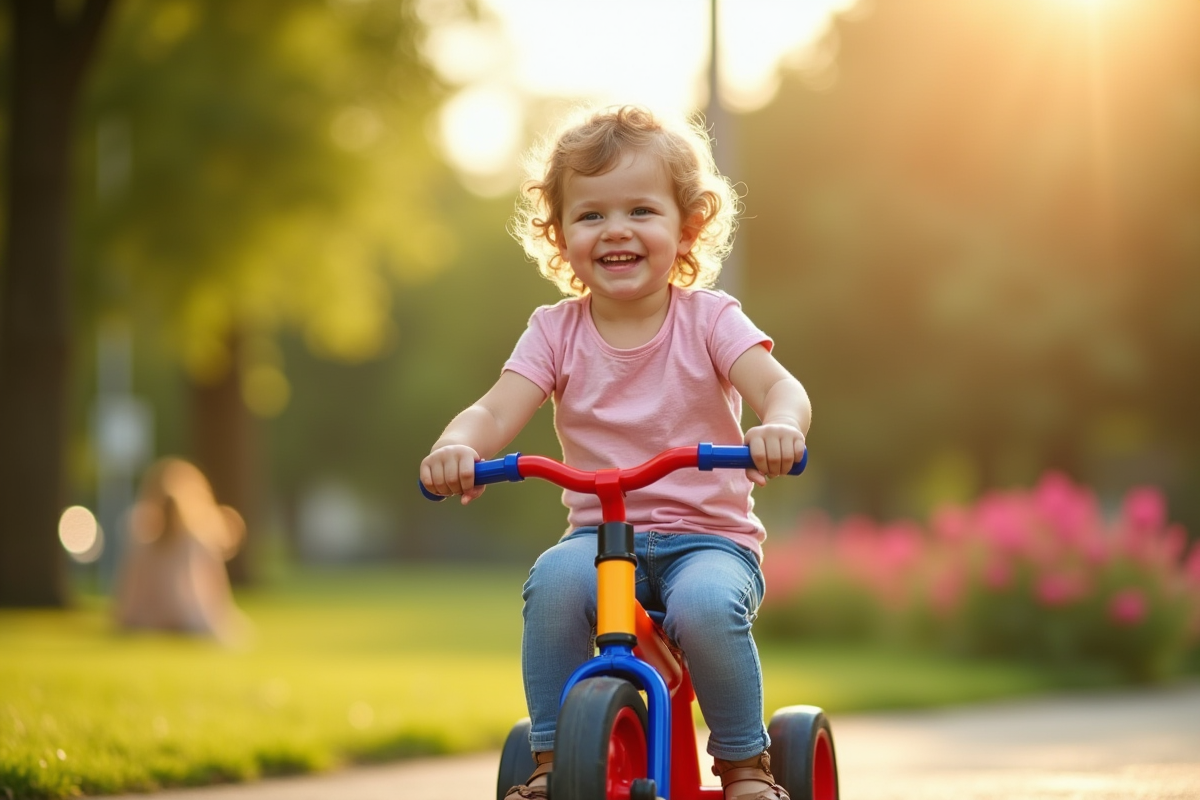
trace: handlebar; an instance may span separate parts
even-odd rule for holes
[[[672,448],[636,467],[592,472],[576,469],[548,457],[515,453],[500,458],[475,462],[475,485],[482,485],[501,482],[518,482],[530,477],[544,479],[565,489],[585,493],[597,493],[597,476],[607,474],[610,482],[613,478],[623,493],[645,487],[679,469],[696,468],[705,471],[721,468],[749,469],[755,467],[748,445],[717,445],[702,443],[696,446]],[[808,454],[807,448],[800,460],[793,465],[788,475],[799,475],[807,466]],[[418,480],[419,488],[424,496],[433,501],[440,501],[446,498],[431,492]]]

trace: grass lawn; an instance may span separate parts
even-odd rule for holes
[[[253,640],[238,649],[166,635],[123,635],[112,629],[104,601],[92,598],[73,611],[0,611],[0,798],[57,798],[259,778],[265,775],[324,770],[348,763],[497,747],[524,709],[519,666],[520,592],[526,568],[419,565],[405,568],[295,572],[237,598],[256,626]],[[831,712],[938,705],[1032,693],[1111,680],[1108,676],[1057,672],[1000,662],[971,662],[864,647],[763,642],[768,710],[796,703],[819,704]]]

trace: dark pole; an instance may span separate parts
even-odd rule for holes
[[[736,187],[740,179],[736,156],[736,146],[731,115],[723,108],[720,99],[719,66],[719,51],[718,0],[710,0],[710,57],[708,81],[709,97],[705,116],[714,144],[714,153],[717,167]],[[739,249],[735,247],[725,260],[720,279],[720,288],[732,295],[738,296],[744,286]]]

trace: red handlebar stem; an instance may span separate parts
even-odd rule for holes
[[[622,485],[622,474],[619,468],[599,470],[595,475],[595,491],[601,502],[603,518],[605,522],[624,522],[626,518],[626,511],[624,501],[624,491]]]

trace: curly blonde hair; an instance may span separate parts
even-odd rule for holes
[[[729,182],[716,168],[708,134],[698,119],[667,119],[643,107],[626,105],[581,112],[567,119],[557,132],[532,150],[527,160],[527,179],[522,186],[510,231],[538,267],[539,273],[557,286],[565,295],[581,296],[588,291],[559,253],[565,180],[570,173],[593,177],[613,169],[622,155],[631,151],[646,152],[659,158],[672,180],[677,204],[685,221],[700,214],[699,234],[691,249],[676,260],[668,279],[680,287],[708,288],[716,283],[724,258],[731,249],[740,199]]]

